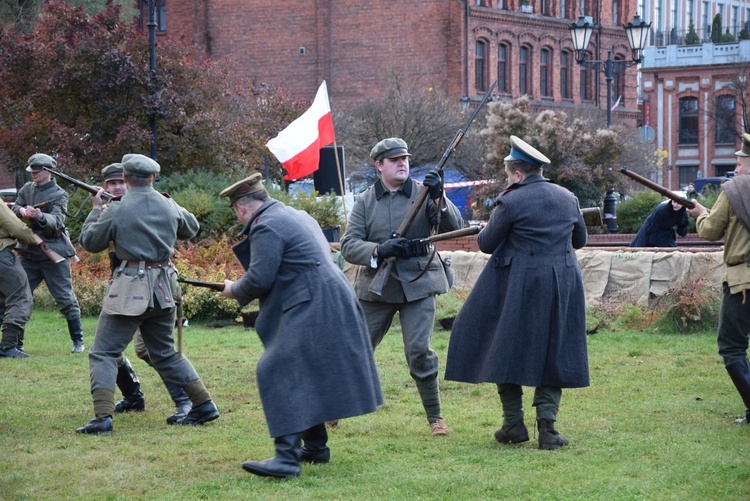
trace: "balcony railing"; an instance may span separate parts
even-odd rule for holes
[[[650,45],[660,47],[671,45],[688,45],[706,43],[728,43],[750,38],[750,21],[742,25],[738,24],[731,26],[723,26],[721,35],[715,40],[711,36],[712,25],[707,25],[700,29],[696,27],[695,32],[691,34],[687,29],[667,28],[663,30],[657,29],[652,30],[650,36]]]

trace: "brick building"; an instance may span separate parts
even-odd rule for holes
[[[493,80],[499,79],[497,99],[514,98],[527,93],[537,106],[605,106],[606,92],[603,75],[575,64],[568,26],[581,12],[603,26],[595,31],[589,49],[591,59],[606,59],[609,49],[615,59],[630,59],[630,50],[621,25],[631,19],[636,9],[635,0],[462,0],[425,0],[416,2],[328,0],[296,1],[183,0],[179,1],[158,0],[157,19],[159,36],[184,37],[192,46],[196,54],[220,59],[229,58],[238,74],[252,79],[253,83],[282,87],[300,98],[312,99],[320,82],[326,79],[333,106],[359,102],[382,91],[389,76],[398,75],[401,80],[429,86],[459,98],[480,99]],[[633,119],[638,118],[636,67],[614,76],[613,99],[622,96],[616,113]],[[147,17],[146,0],[142,0],[142,27]]]

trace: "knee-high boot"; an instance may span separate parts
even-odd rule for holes
[[[132,366],[127,358],[123,356],[122,363],[119,365],[116,379],[116,383],[123,395],[123,399],[116,404],[115,409],[115,413],[120,413],[134,411],[143,411],[145,408],[145,401],[144,396],[140,389],[140,382]]]
[[[750,424],[750,363],[746,358],[745,360],[726,365],[726,369],[730,377],[742,399],[746,408],[746,413],[745,418],[737,419],[735,422],[739,424],[746,423]]]
[[[274,457],[258,462],[253,462],[249,461],[242,464],[243,469],[253,474],[266,477],[289,478],[298,476],[300,472],[301,440],[301,435],[297,433],[288,435],[281,436],[274,439],[276,453]]]
[[[166,420],[168,424],[175,424],[177,423],[188,415],[192,408],[192,404],[189,397],[182,387],[175,385],[165,383],[168,391],[175,404],[176,408],[175,413],[168,417]]]
[[[328,437],[327,432],[326,425],[322,423],[303,431],[301,435],[303,443],[301,454],[301,461],[312,463],[327,463],[330,459],[330,450],[327,444]]]
[[[83,334],[81,319],[79,316],[75,318],[67,319],[67,323],[70,337],[73,342],[73,346],[70,353],[80,353],[84,351]]]

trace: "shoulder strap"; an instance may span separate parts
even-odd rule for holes
[[[746,176],[735,177],[732,181],[725,183],[722,187],[727,197],[730,206],[742,223],[745,229],[750,233],[750,198],[747,194],[750,194],[750,177]],[[743,190],[746,195],[743,196]]]

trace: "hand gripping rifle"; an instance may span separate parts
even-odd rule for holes
[[[618,171],[639,183],[656,192],[689,209],[693,209],[696,205],[685,197],[681,197],[677,194],[656,183],[625,168],[622,168]]]
[[[490,97],[492,92],[497,84],[496,80],[490,87],[463,128],[459,129],[437,165],[437,170],[441,175],[445,164],[450,156],[454,151],[486,102]],[[429,188],[423,185],[420,192],[399,226],[392,236],[394,238],[405,235],[409,229],[428,196]],[[379,268],[368,289],[371,292],[380,296],[389,278],[396,259],[395,257],[389,257],[384,259]]]
[[[60,178],[88,192],[93,195],[97,195],[99,188],[88,184],[55,170],[45,166],[42,166],[43,169]],[[102,194],[102,200],[108,201],[114,197],[113,195],[105,191]]]

